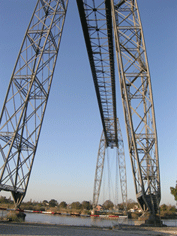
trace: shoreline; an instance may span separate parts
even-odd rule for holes
[[[83,217],[94,217],[98,218],[96,217],[104,218],[104,217],[108,219],[109,218],[122,218],[126,217],[131,220],[138,220],[138,218],[131,218],[131,217],[129,218],[127,214],[127,216],[117,215],[104,215],[100,214],[96,215],[96,214],[94,215],[73,213],[62,212],[46,211],[30,210],[22,209],[24,210],[18,210],[11,208],[6,208],[0,207],[0,210],[11,211],[18,211],[24,213],[31,213],[40,214],[57,215],[66,216]],[[176,220],[177,218],[177,214],[176,217],[170,217],[168,216],[164,217],[160,217],[162,221],[163,220]]]
[[[20,223],[18,222],[0,221],[0,226],[5,228],[5,229],[10,231],[11,228],[15,228],[22,229],[25,227],[26,230],[36,230],[41,231],[39,230],[54,231],[59,231],[57,230],[64,231],[69,231],[73,232],[78,231],[84,231],[89,232],[91,229],[92,233],[93,231],[98,232],[98,231],[102,232],[106,230],[108,233],[109,231],[111,236],[113,232],[118,233],[117,235],[121,235],[121,231],[125,235],[129,235],[133,234],[138,235],[159,235],[160,232],[163,235],[177,235],[177,227],[158,227],[135,225],[130,225],[132,226],[126,225],[117,225],[112,227],[108,227],[102,226],[104,227],[96,226],[85,226],[65,225],[63,224],[61,225],[49,223],[40,223],[24,222]],[[2,230],[1,233],[3,233]],[[19,234],[20,236],[20,231]]]

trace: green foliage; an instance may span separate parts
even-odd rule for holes
[[[59,205],[60,208],[66,208],[67,207],[67,203],[64,201],[62,201]]]
[[[162,219],[173,219],[177,218],[176,211],[177,213],[177,210],[175,206],[163,204],[163,205],[160,206],[160,215]]]
[[[90,202],[88,201],[83,201],[82,204],[82,209],[89,210],[93,207],[92,206]]]
[[[175,213],[177,211],[175,206],[170,206],[169,209],[169,211]]]
[[[49,205],[49,204],[47,200],[43,200],[43,205]]]
[[[45,205],[41,202],[37,202],[33,201],[35,202],[29,201],[27,202],[23,202],[20,207],[22,210],[30,210],[41,211],[45,211]]]
[[[124,205],[121,203],[122,204],[118,204],[117,208],[120,210],[124,210]]]
[[[130,213],[129,214],[129,218],[132,219],[137,219],[143,214],[139,212],[132,212]]]
[[[0,203],[3,204],[13,204],[13,202],[9,196],[8,200],[6,197],[0,196]]]
[[[136,206],[138,206],[138,203],[131,199],[128,199],[127,204],[127,209],[129,210],[135,207]]]
[[[12,212],[10,211],[7,215],[7,219],[10,221],[19,222],[23,222],[25,220],[25,216],[27,216],[23,213],[17,212]]]
[[[81,205],[82,206],[79,201],[75,201],[77,202],[73,202],[71,205],[71,208],[74,209],[81,209]]]
[[[103,209],[107,210],[112,209],[113,209],[114,204],[113,203],[112,201],[108,200],[106,200],[103,204]]]
[[[167,211],[167,206],[168,205],[164,204],[160,206],[160,210],[163,211]]]
[[[175,188],[174,187],[170,187],[171,194],[174,196],[176,202],[177,200],[177,184]]]
[[[49,207],[54,207],[58,205],[58,204],[57,200],[53,199],[52,198],[49,202]]]
[[[177,216],[176,214],[177,210],[175,206],[163,204],[163,205],[160,206],[160,214],[161,218],[166,219],[175,219]]]

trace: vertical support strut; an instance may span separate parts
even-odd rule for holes
[[[120,125],[118,117],[117,119],[117,124],[118,130],[117,128],[118,145],[114,148],[116,148],[116,157],[118,161],[119,172],[120,184],[121,188],[122,200],[124,206],[125,212],[127,209],[127,185],[126,168],[125,157],[123,140]],[[93,209],[95,209],[98,203],[101,187],[103,173],[105,157],[105,151],[107,147],[105,138],[104,133],[105,132],[102,132],[98,152],[96,167],[94,183],[93,198]]]
[[[22,44],[11,78],[0,117],[0,190],[11,191],[16,207],[18,207],[25,196],[35,155],[47,103],[60,44],[67,8],[68,0],[60,0],[56,1],[52,0],[38,0],[24,38]]]
[[[129,151],[131,161],[134,180],[137,199],[141,207],[144,212],[149,212],[151,216],[155,217],[159,210],[160,196],[160,185],[159,162],[158,154],[157,137],[154,108],[150,76],[144,40],[143,32],[136,0],[121,0],[117,1],[111,0],[114,33],[116,52],[118,67],[123,107],[128,139]]]
[[[100,140],[100,142],[98,152],[96,167],[95,174],[94,184],[93,197],[93,209],[95,209],[98,203],[100,192],[102,180],[104,166],[105,154],[106,145],[105,140],[104,132],[103,131]]]
[[[117,119],[117,124],[118,142],[117,155],[119,171],[120,184],[122,197],[122,201],[124,208],[125,212],[127,212],[127,183],[126,166],[125,155],[124,148],[124,144],[121,129],[119,121],[119,119]]]

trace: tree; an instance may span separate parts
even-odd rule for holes
[[[54,207],[58,205],[58,203],[55,199],[51,199],[49,202],[49,207]]]
[[[117,208],[120,210],[124,210],[124,205],[121,203],[117,205]]]
[[[90,210],[92,207],[89,201],[83,201],[82,204],[82,209]]]
[[[161,205],[160,209],[162,210],[160,211],[167,211],[167,206],[168,205],[165,204]]]
[[[135,207],[138,207],[138,203],[136,202],[132,199],[128,199],[127,202],[127,209],[129,210]]]
[[[112,201],[108,200],[107,200],[103,203],[103,208],[106,209],[104,210],[113,209],[113,207],[114,205]]]
[[[175,189],[174,187],[170,187],[171,193],[174,197],[176,202],[177,200],[177,183]]]
[[[71,208],[74,209],[81,209],[81,205],[80,202],[76,201],[75,203],[74,201],[71,205]]]
[[[67,203],[64,201],[62,201],[59,205],[60,208],[66,208],[67,207]]]
[[[48,201],[47,200],[43,200],[43,204],[45,205],[49,205]]]
[[[4,204],[9,203],[7,204],[12,203],[14,202],[10,199],[12,198],[10,197],[7,199],[6,197],[0,196],[0,203],[6,203]]]
[[[169,211],[175,213],[176,211],[176,207],[175,206],[171,206],[170,204],[169,209]]]

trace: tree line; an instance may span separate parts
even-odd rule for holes
[[[89,211],[93,208],[92,206],[92,202],[90,201],[82,201],[81,203],[78,201],[72,202],[71,204],[67,204],[65,201],[61,201],[59,204],[57,200],[53,199],[49,200],[51,201],[44,200],[41,202],[33,201],[31,200],[26,202],[22,202],[21,207],[22,208],[20,209],[45,211],[46,209],[55,208],[58,210],[63,209],[80,210],[84,210]],[[168,205],[164,204],[163,203],[160,207],[161,214],[165,216],[171,214],[169,213],[176,214],[177,210],[175,206]],[[6,197],[0,196],[0,205],[1,207],[5,206],[8,208],[13,207],[14,203],[11,199],[11,197],[7,198]],[[102,209],[105,210],[112,210],[114,207],[113,201],[107,200],[102,204]],[[138,207],[138,203],[131,199],[129,199],[127,203],[127,210],[137,207]],[[170,187],[171,194],[173,195],[175,200],[177,201],[177,184],[174,189],[174,187]],[[120,210],[124,210],[123,204],[119,204],[115,207]]]
[[[85,210],[89,210],[93,209],[91,201],[85,201],[85,200],[80,203],[79,201],[75,201],[70,204],[68,204],[64,201],[61,201],[59,204],[58,201],[55,199],[51,199],[50,201],[44,200],[41,202],[33,201],[31,200],[26,202],[22,202],[21,207],[21,209],[32,210],[38,210],[42,211],[50,208],[67,209]],[[0,197],[0,201],[1,207],[4,203],[5,204],[12,207],[13,203],[14,204],[10,197],[8,198],[1,196]],[[107,200],[103,203],[102,208],[102,209],[106,210],[115,208],[114,207],[113,201]],[[120,210],[123,209],[123,204],[118,204],[118,207]],[[129,204],[131,208],[132,203],[133,205],[134,203],[132,202]]]

